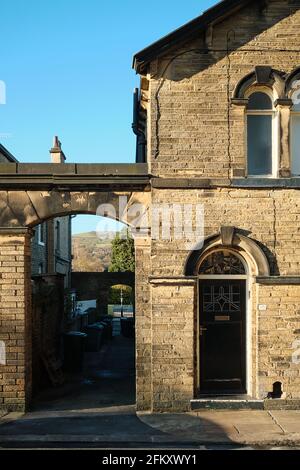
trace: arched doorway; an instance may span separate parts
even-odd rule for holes
[[[256,277],[263,277],[271,275],[268,259],[261,245],[234,227],[222,226],[219,233],[210,236],[205,239],[202,248],[190,252],[186,262],[184,271],[185,275],[198,283],[197,305],[195,304],[195,354],[195,396],[211,395],[235,395],[246,394],[252,397],[258,397],[257,355],[258,351],[256,294]]]
[[[246,322],[247,308],[246,296],[247,288],[247,265],[239,254],[229,249],[221,248],[206,253],[200,260],[198,265],[199,289],[199,383],[201,394],[220,395],[247,393],[246,368],[246,348],[247,326]]]

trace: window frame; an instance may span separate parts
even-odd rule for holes
[[[44,223],[38,225],[37,230],[38,244],[41,246],[45,246],[45,242],[46,236]]]
[[[273,92],[269,88],[265,87],[259,87],[255,86],[248,89],[246,95],[245,93],[245,98],[248,99],[255,93],[264,93],[270,97],[272,104],[272,109],[268,110],[248,110],[246,106],[245,115],[245,137],[246,135],[245,143],[246,165],[245,164],[247,178],[255,179],[262,178],[278,178],[279,170],[280,141],[280,123],[279,114],[274,105],[276,98]],[[272,151],[272,172],[269,174],[261,174],[255,175],[249,174],[248,169],[248,123],[248,116],[272,116],[272,133],[271,137]]]
[[[56,253],[59,254],[61,253],[61,225],[60,220],[56,220],[55,226],[56,232],[55,249]]]
[[[294,105],[293,105],[290,111],[290,119],[289,132],[290,152],[290,166],[291,176],[294,177],[300,177],[300,171],[299,174],[293,173],[293,147],[293,117],[295,117],[295,116],[300,118],[300,105],[298,110],[294,110]],[[300,88],[299,88],[295,91],[299,94],[300,92]]]
[[[40,262],[38,267],[38,271],[39,275],[40,275],[44,274],[44,263],[42,262]]]

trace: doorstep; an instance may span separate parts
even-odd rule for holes
[[[260,410],[264,410],[264,400],[253,399],[249,397],[245,396],[245,398],[241,397],[232,397],[229,396],[225,397],[207,397],[199,398],[191,400],[191,411],[202,410]]]
[[[227,397],[201,397],[190,401],[191,407],[191,411],[204,410],[271,410],[300,410],[300,399],[263,399],[265,400],[254,399],[248,396],[242,397],[225,396]]]

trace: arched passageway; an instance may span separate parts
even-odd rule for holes
[[[17,181],[8,183],[10,188],[15,184],[15,190],[0,191],[0,236],[1,258],[8,264],[1,266],[1,278],[6,287],[5,293],[1,290],[1,333],[5,334],[5,362],[1,366],[1,372],[18,374],[18,381],[7,390],[7,395],[2,396],[2,406],[11,410],[24,410],[29,406],[32,396],[32,321],[31,298],[31,246],[32,228],[51,218],[76,214],[95,214],[109,217],[124,221],[127,225],[131,225],[132,221],[137,219],[137,212],[132,210],[134,204],[147,201],[149,193],[147,192],[148,180],[145,174],[134,173],[133,177],[113,174],[109,186],[107,175],[96,178],[90,185],[91,174],[88,178],[77,177],[76,189],[74,179],[66,175],[67,165],[63,165],[65,183],[58,177],[59,182],[49,189],[49,176],[35,178],[30,172],[30,178],[22,178],[19,173],[12,177]],[[148,258],[143,261],[144,244],[143,240],[148,238],[148,228],[140,217],[142,228],[136,240],[135,250],[141,269]],[[145,293],[140,293],[137,285],[137,305],[141,306],[140,312],[142,312],[145,297]],[[82,190],[82,183],[85,178],[85,188]],[[52,185],[56,177],[52,174]],[[107,190],[108,187],[113,187],[114,191]],[[60,165],[54,166],[58,172]],[[25,189],[28,184],[32,190]],[[101,185],[101,179],[105,184]]]

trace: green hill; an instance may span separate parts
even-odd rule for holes
[[[115,235],[115,232],[105,232],[101,234],[101,238],[98,238],[96,231],[76,234],[72,235],[72,252],[73,256],[72,269],[74,271],[81,271],[85,272],[87,271],[102,272],[108,269],[111,261],[111,242]]]

